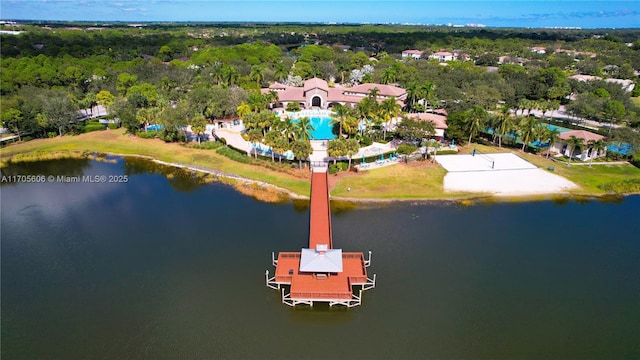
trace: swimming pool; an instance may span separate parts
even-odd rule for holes
[[[332,133],[332,129],[333,125],[331,125],[332,118],[326,117],[310,117],[311,124],[314,129],[311,133],[311,139],[316,140],[331,140],[337,137]],[[297,123],[297,119],[292,121]]]
[[[549,130],[556,130],[560,133],[562,133],[567,132],[572,130],[562,127],[549,124],[545,124],[545,126],[547,126]]]

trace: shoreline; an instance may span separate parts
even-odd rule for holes
[[[562,192],[547,193],[529,193],[504,195],[485,193],[478,193],[464,197],[450,197],[446,196],[435,198],[367,198],[336,196],[331,196],[329,200],[354,206],[359,205],[389,205],[413,203],[417,205],[432,203],[456,203],[464,205],[470,205],[480,203],[532,202],[539,201],[578,199],[591,199],[600,200],[609,198],[618,199],[628,196],[640,195],[640,192],[602,194]],[[211,175],[240,182],[242,184],[251,184],[274,190],[286,196],[289,201],[302,200],[310,200],[309,196],[300,195],[279,186],[263,181],[250,179],[242,176],[205,167],[182,163],[163,161],[147,155],[137,154],[127,154],[97,151],[93,152],[74,150],[70,151],[54,151],[49,153],[62,155],[53,159],[31,160],[34,161],[43,161],[77,157],[80,152],[82,157],[88,158],[93,155],[104,155],[122,158],[128,157],[145,159],[164,166],[178,168]],[[3,159],[3,163],[13,163],[13,156]],[[14,163],[30,162],[30,160],[24,159]],[[240,191],[236,187],[232,185],[236,191]],[[257,200],[264,201],[258,198],[254,196]]]

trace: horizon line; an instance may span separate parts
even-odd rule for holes
[[[268,24],[272,25],[285,24],[312,24],[329,26],[334,25],[373,25],[396,26],[429,26],[451,28],[458,28],[462,27],[466,28],[485,29],[495,28],[498,29],[541,29],[564,30],[635,30],[640,29],[640,26],[636,27],[597,27],[567,26],[542,26],[538,27],[524,26],[508,26],[488,25],[480,23],[468,23],[464,24],[444,23],[437,24],[431,23],[399,22],[360,22],[356,21],[352,22],[326,21],[280,21],[258,20],[224,20],[210,21],[188,20],[138,20],[134,21],[126,20],[64,20],[42,19],[21,19],[13,18],[9,19],[0,17],[0,21],[17,23],[21,22],[38,23],[46,22],[57,23],[77,23],[110,24],[114,23],[123,24],[228,24]]]

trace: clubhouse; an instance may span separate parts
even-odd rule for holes
[[[400,105],[403,107],[407,96],[407,90],[390,85],[370,83],[357,85],[353,87],[330,87],[326,81],[318,78],[313,78],[305,81],[302,87],[284,85],[276,82],[268,87],[261,89],[262,93],[267,93],[273,90],[278,96],[278,101],[272,106],[275,108],[286,108],[288,103],[297,102],[302,109],[329,109],[338,104],[342,104],[350,107],[354,107],[362,100],[367,97],[372,89],[378,88],[377,101],[381,102],[393,96]]]

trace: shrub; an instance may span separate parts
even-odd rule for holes
[[[635,193],[640,192],[640,179],[627,179],[625,180],[615,181],[599,185],[598,187],[602,190],[612,193]]]
[[[397,153],[400,154],[404,155],[408,155],[416,151],[418,147],[412,144],[404,143],[400,145],[399,145],[397,149]]]
[[[225,138],[219,138],[219,142],[224,145],[227,145],[227,142]]]
[[[136,137],[137,136],[144,139],[149,139],[156,138],[158,137],[158,133],[154,131],[140,131],[136,133]]]
[[[443,155],[456,154],[458,153],[457,150],[438,150],[436,153],[436,155]]]
[[[371,138],[367,136],[362,136],[360,139],[360,144],[363,146],[368,146],[372,144],[373,142]]]
[[[204,141],[206,142],[202,142],[199,144],[196,143],[190,144],[190,147],[197,149],[203,149],[210,150],[217,149],[225,145],[220,142],[208,141]]]
[[[243,163],[249,163],[251,162],[251,158],[245,154],[240,153],[239,151],[226,146],[218,149],[216,152],[217,153],[224,156],[229,158],[232,160]]]
[[[101,131],[105,129],[105,126],[99,123],[88,123],[88,124],[84,126],[84,132],[86,133],[94,131]]]
[[[337,165],[338,169],[344,171],[346,171],[348,168],[348,163],[342,162],[338,162]]]
[[[335,174],[339,172],[340,170],[339,166],[334,164],[331,164],[329,168],[329,174]]]
[[[108,128],[114,130],[119,128],[119,124],[115,123],[109,123],[108,126]]]
[[[55,138],[58,134],[55,132],[47,132],[47,137],[51,138]]]

